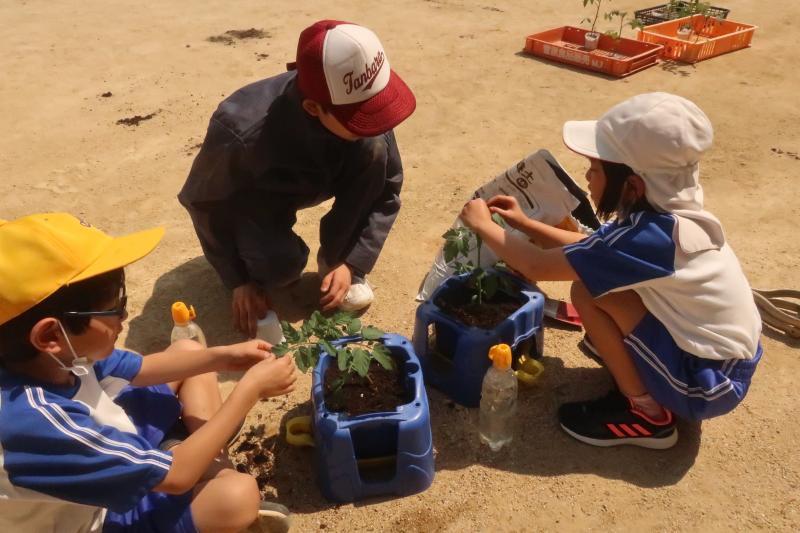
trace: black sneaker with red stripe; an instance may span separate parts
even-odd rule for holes
[[[620,445],[633,445],[655,449],[666,449],[671,447],[677,442],[678,434],[675,420],[671,412],[667,411],[667,418],[662,421],[654,421],[639,410],[634,409],[629,399],[615,389],[602,398],[590,401],[566,403],[561,406],[558,414],[561,427],[569,434],[582,442],[596,446],[605,447]]]

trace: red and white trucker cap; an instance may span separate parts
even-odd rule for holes
[[[299,38],[296,60],[298,86],[303,96],[323,104],[350,132],[360,136],[375,136],[389,131],[411,115],[416,105],[415,97],[409,88],[390,68],[388,58],[378,38],[371,30],[351,23],[331,20],[322,20],[305,29]]]

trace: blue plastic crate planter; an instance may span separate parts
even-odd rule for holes
[[[492,329],[485,329],[464,324],[443,310],[436,302],[441,296],[461,291],[466,282],[468,274],[449,278],[435,290],[429,299],[417,308],[413,340],[414,348],[421,362],[426,383],[434,386],[460,404],[469,407],[479,407],[482,380],[491,363],[487,356],[490,347],[499,343],[505,343],[511,346],[515,368],[520,355],[541,358],[543,345],[543,295],[522,279],[506,274],[518,289],[514,297],[519,303],[518,308]]]
[[[404,496],[422,492],[431,485],[434,475],[433,446],[428,402],[419,361],[408,339],[399,335],[387,334],[382,341],[396,359],[407,391],[409,401],[390,412],[376,412],[353,416],[340,412],[332,412],[326,407],[324,385],[325,372],[330,364],[335,364],[336,359],[323,352],[312,374],[312,401],[314,410],[312,428],[315,444],[315,469],[320,490],[327,499],[338,502],[351,502],[378,496]],[[354,339],[341,339],[337,344],[346,344]]]

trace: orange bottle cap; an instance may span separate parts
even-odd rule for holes
[[[184,324],[196,318],[196,314],[192,305],[187,307],[185,303],[180,301],[174,303],[171,308],[173,321],[177,324]]]
[[[492,361],[494,367],[501,370],[505,370],[511,368],[512,354],[510,346],[506,344],[497,344],[490,348],[488,356]]]

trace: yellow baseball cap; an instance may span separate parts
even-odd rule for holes
[[[0,220],[0,325],[5,323],[38,304],[62,287],[123,267],[140,259],[152,251],[164,235],[164,228],[159,227],[116,238],[110,236],[67,213],[46,213],[26,216],[12,221]]]

